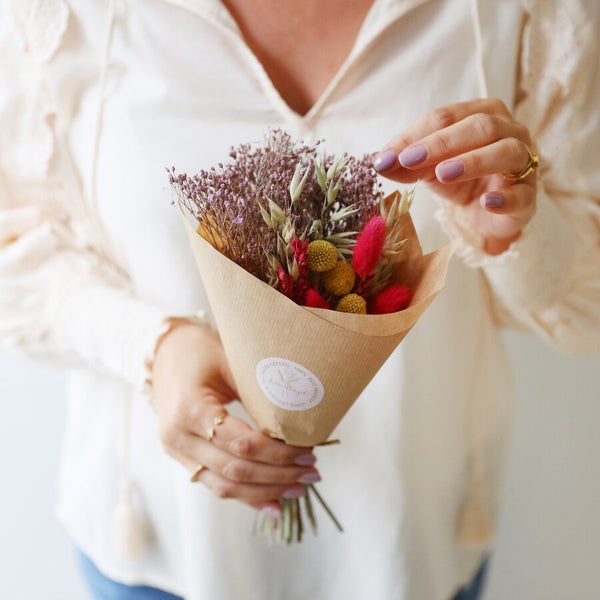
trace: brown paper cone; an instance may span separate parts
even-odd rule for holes
[[[250,415],[261,430],[292,445],[312,446],[324,443],[353,403],[442,288],[449,260],[457,244],[452,243],[433,253],[423,255],[410,216],[403,216],[409,240],[404,251],[407,258],[399,263],[394,273],[394,280],[409,286],[413,293],[410,305],[400,312],[384,315],[357,315],[322,309],[302,307],[229,260],[196,232],[197,224],[190,215],[184,214],[185,226],[241,400]]]

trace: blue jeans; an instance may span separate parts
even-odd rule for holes
[[[129,586],[112,580],[106,577],[101,573],[87,556],[79,552],[80,563],[83,575],[93,595],[96,600],[184,600],[179,597],[159,589],[146,586]],[[473,580],[459,590],[452,600],[480,600],[483,592],[486,571],[489,560],[486,557]]]
[[[99,571],[91,560],[83,553],[79,551],[79,558],[81,571],[95,600],[184,600],[182,598],[156,588],[145,586],[130,586],[117,582],[106,577]]]
[[[481,600],[485,584],[486,573],[489,562],[489,554],[483,561],[476,574],[470,582],[462,587],[459,590],[452,600]]]

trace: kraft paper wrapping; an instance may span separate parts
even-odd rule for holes
[[[346,412],[442,288],[450,258],[456,247],[455,243],[423,256],[409,213],[403,215],[408,240],[403,251],[403,259],[395,269],[393,280],[411,287],[412,295],[410,305],[400,312],[383,315],[358,315],[298,305],[224,256],[197,233],[198,223],[187,213],[183,214],[185,226],[241,400],[258,427],[266,433],[293,445],[312,446],[325,443]]]

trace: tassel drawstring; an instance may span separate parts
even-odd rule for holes
[[[120,440],[122,445],[120,450],[120,473],[117,503],[112,522],[111,531],[113,543],[120,558],[125,561],[132,562],[142,557],[150,544],[152,536],[152,530],[139,492],[136,487],[131,474],[131,454],[133,395],[132,390],[123,401],[123,414]]]
[[[468,548],[480,548],[489,546],[494,536],[494,529],[493,522],[488,509],[489,503],[488,492],[485,482],[485,463],[483,437],[484,430],[483,423],[484,416],[481,412],[475,394],[471,391],[469,397],[469,422],[467,426],[471,437],[472,445],[472,457],[469,467],[469,478],[466,495],[457,517],[455,534],[457,542],[462,546]],[[488,89],[485,72],[481,26],[478,0],[470,0],[470,5],[474,36],[477,77],[480,97],[488,97]],[[473,377],[477,374],[474,368]]]
[[[111,527],[112,538],[116,553],[123,560],[129,562],[137,560],[143,556],[151,542],[152,530],[138,490],[131,476],[131,455],[133,391],[129,391],[123,403],[122,426],[120,438],[121,444],[119,460],[120,475],[117,501]],[[101,219],[97,199],[97,180],[99,149],[103,120],[107,82],[116,11],[116,0],[108,0],[102,59],[98,87],[98,105],[93,142],[90,176],[90,209],[93,217],[101,230],[101,234],[104,238],[106,248],[110,248],[108,236]]]
[[[456,540],[462,547],[474,549],[483,548],[488,547],[493,538],[494,532],[492,522],[486,508],[486,504],[485,489],[482,482],[471,482],[466,500],[464,502],[459,513],[456,529]]]

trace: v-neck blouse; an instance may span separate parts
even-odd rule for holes
[[[476,492],[493,523],[497,518],[515,403],[510,371],[500,337],[501,325],[529,328],[563,350],[587,352],[600,350],[599,72],[598,6],[590,1],[376,0],[348,58],[316,104],[303,117],[290,110],[244,42],[232,18],[218,0],[121,0],[117,2],[48,0],[44,3],[16,2],[0,18],[0,104],[3,141],[0,148],[0,338],[2,345],[69,365],[68,414],[56,512],[71,537],[109,578],[159,587],[192,600],[362,599],[447,600],[474,572],[493,540],[472,548],[460,544],[455,529],[466,499]],[[170,316],[211,315],[176,209],[171,206],[165,166],[190,173],[222,161],[232,144],[261,140],[267,127],[281,127],[308,141],[324,138],[330,152],[360,154],[375,151],[427,110],[485,93],[500,97],[530,129],[542,159],[537,213],[518,241],[499,257],[487,256],[460,209],[420,186],[412,212],[425,251],[444,245],[449,236],[461,239],[459,255],[451,263],[445,289],[360,397],[336,431],[343,444],[317,450],[323,491],[347,528],[342,536],[323,519],[319,536],[290,549],[271,547],[249,535],[252,513],[240,503],[217,500],[162,450],[147,383],[154,348]],[[153,533],[142,556],[134,561],[120,557],[111,528],[123,494]]]

